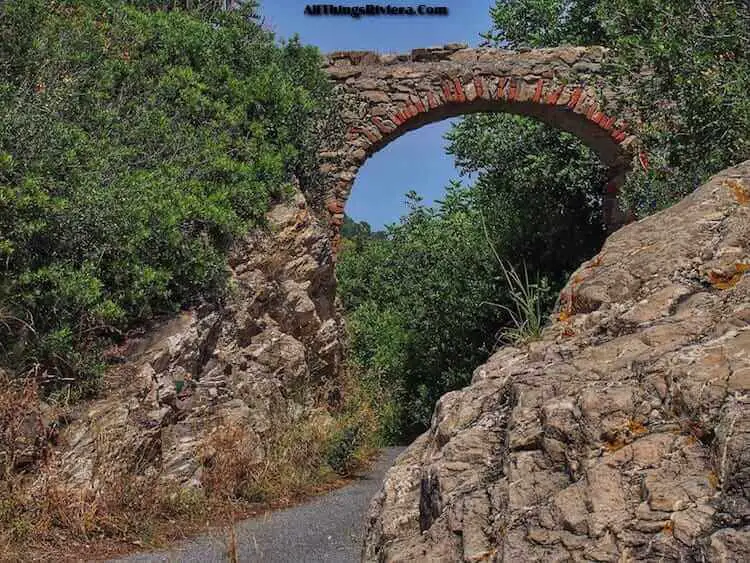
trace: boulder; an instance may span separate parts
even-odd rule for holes
[[[674,207],[627,226],[610,236],[599,254],[581,266],[562,291],[558,308],[539,341],[524,347],[502,348],[475,372],[471,386],[444,396],[437,404],[430,429],[408,448],[387,475],[382,489],[371,505],[363,551],[365,561],[747,561],[749,556],[750,426],[750,205],[738,193],[750,194],[750,165],[750,160],[718,174]]]

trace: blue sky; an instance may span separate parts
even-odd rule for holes
[[[355,19],[344,16],[305,16],[304,9],[309,2],[298,0],[261,0],[260,11],[267,25],[282,39],[297,33],[304,43],[316,45],[324,52],[340,50],[372,50],[380,52],[407,52],[411,49],[460,42],[475,46],[481,41],[479,34],[490,27],[489,9],[494,0],[421,0],[414,2],[399,0],[323,1],[319,3],[342,5],[387,4],[395,6],[415,6],[420,4],[449,7],[450,14],[446,17],[383,16]],[[413,188],[429,202],[439,198],[449,179],[458,177],[451,157],[445,155],[443,135],[450,127],[448,120],[426,126],[402,136],[371,157],[360,170],[345,211],[356,220],[366,220],[375,228],[394,222],[405,212],[404,194]]]

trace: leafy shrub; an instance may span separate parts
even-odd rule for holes
[[[478,180],[469,187],[452,181],[443,200],[431,208],[424,206],[414,192],[408,196],[410,210],[400,223],[389,228],[384,238],[367,237],[354,228],[337,265],[339,289],[346,312],[352,359],[370,388],[377,389],[390,442],[411,438],[427,426],[436,400],[444,393],[467,384],[474,369],[489,356],[501,334],[526,339],[538,334],[553,304],[555,291],[582,259],[595,253],[604,237],[599,192],[604,180],[603,168],[591,151],[570,135],[559,133],[527,119],[503,115],[479,115],[465,120],[449,136],[449,151],[456,156],[458,165],[466,172],[479,172]],[[527,264],[527,281],[537,278],[547,280],[537,285],[513,278],[508,264]],[[557,169],[559,155],[575,165],[561,170]],[[526,306],[527,310],[519,312],[516,305]]]
[[[601,191],[606,182],[606,170],[595,153],[571,134],[559,131],[532,119],[500,113],[467,116],[447,133],[449,154],[455,157],[457,167],[464,173],[477,173],[477,178],[472,190],[475,204],[486,224],[490,243],[498,255],[516,264],[526,262],[530,271],[547,274],[552,284],[561,283],[569,270],[577,268],[579,262],[597,252],[605,237],[601,208]]]
[[[363,438],[363,432],[361,427],[357,425],[350,425],[341,429],[330,439],[326,454],[326,460],[329,466],[337,473],[341,475],[346,475],[350,473],[355,452],[359,449]]]
[[[618,0],[609,5],[599,2],[597,14],[606,30],[616,58],[611,68],[617,82],[629,84],[624,101],[640,116],[637,128],[649,152],[650,164],[648,172],[639,171],[629,177],[623,194],[624,200],[642,216],[663,209],[694,190],[713,174],[750,157],[750,100],[747,94],[750,84],[750,4],[742,0],[713,0],[706,2],[687,2],[679,0]],[[650,73],[638,72],[643,68],[650,68]]]
[[[628,178],[623,194],[623,203],[643,216],[668,206],[693,190],[713,173],[750,157],[750,100],[746,93],[750,85],[750,4],[744,0],[521,0],[497,0],[492,10],[493,28],[486,36],[491,42],[510,47],[550,47],[564,44],[608,46],[612,51],[607,72],[614,87],[621,86],[620,101],[638,117],[633,125],[644,143],[650,160],[649,171],[638,170]],[[559,158],[560,168],[571,166],[564,158]]]
[[[483,311],[479,304],[494,292],[490,260],[485,250],[475,211],[469,206],[469,194],[456,185],[450,188],[445,203],[436,210],[424,207],[414,193],[410,200],[411,211],[400,224],[389,228],[386,240],[365,240],[356,248],[343,252],[337,267],[340,294],[347,310],[351,360],[364,374],[364,378],[382,383],[399,411],[400,425],[397,435],[389,438],[408,437],[422,429],[439,395],[462,382],[473,365],[486,355],[488,342],[479,317],[497,316],[488,306]]]
[[[284,187],[295,173],[314,183],[307,171],[317,152],[317,125],[325,111],[328,86],[320,71],[318,53],[293,41],[282,47],[252,18],[250,8],[228,12],[205,10],[145,11],[118,1],[92,0],[52,3],[40,0],[9,0],[0,6],[0,304],[0,361],[18,372],[35,372],[54,382],[90,378],[99,368],[95,350],[102,337],[112,336],[136,322],[202,300],[222,300],[228,276],[224,257],[235,236],[261,223],[270,201],[283,196]]]

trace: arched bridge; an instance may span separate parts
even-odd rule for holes
[[[336,86],[339,114],[346,129],[345,138],[334,143],[321,154],[321,170],[327,177],[325,201],[334,240],[338,241],[338,230],[343,221],[343,211],[358,169],[368,157],[400,135],[429,123],[460,115],[478,112],[501,111],[533,117],[575,135],[596,152],[609,169],[609,181],[603,188],[605,222],[612,231],[627,221],[627,215],[618,210],[616,194],[631,166],[637,140],[629,132],[624,120],[609,112],[616,95],[605,84],[601,68],[606,52],[602,47],[566,47],[519,52],[488,48],[468,48],[463,45],[454,44],[441,47],[413,50],[410,54],[396,55],[358,51],[336,52],[327,56],[325,70]]]

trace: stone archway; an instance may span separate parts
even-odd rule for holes
[[[479,112],[500,111],[532,117],[573,134],[597,153],[609,170],[607,184],[603,189],[604,218],[610,232],[628,221],[628,215],[617,207],[617,193],[631,167],[637,139],[628,131],[625,121],[605,112],[616,95],[605,86],[602,64],[606,51],[603,47],[566,47],[519,52],[488,48],[469,49],[464,45],[454,44],[440,47],[413,50],[410,54],[397,55],[360,51],[335,52],[327,56],[324,70],[336,86],[339,114],[346,129],[343,145],[331,146],[320,154],[321,170],[326,176],[325,208],[328,212],[332,238],[336,244],[346,202],[358,170],[368,157],[401,135],[429,123],[455,116]]]

